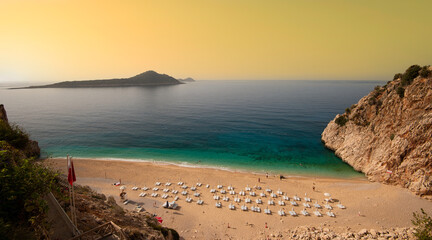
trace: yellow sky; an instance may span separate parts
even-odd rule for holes
[[[219,79],[304,79],[390,80],[394,73],[402,71],[412,64],[432,64],[432,19],[430,15],[432,1],[402,0],[265,0],[211,0],[154,1],[136,0],[0,0],[0,82],[15,81],[55,81],[128,77],[147,70],[153,70],[171,75],[177,78],[191,77],[202,80]]]

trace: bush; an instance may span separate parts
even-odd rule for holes
[[[396,80],[402,77],[404,75],[401,73],[397,73],[396,75],[395,73],[393,80]]]
[[[346,108],[345,111],[348,115],[351,113],[351,109],[350,108]]]
[[[416,226],[416,232],[413,234],[420,240],[428,240],[432,239],[432,218],[425,213],[424,209],[421,209],[421,213],[414,212],[413,214],[414,220],[412,220],[413,225]]]
[[[336,117],[335,123],[339,125],[340,126],[344,126],[348,121],[348,119],[344,116],[343,115],[339,116],[337,119]]]
[[[18,149],[22,149],[26,146],[29,141],[29,138],[27,133],[19,127],[15,125],[10,126],[7,122],[0,120],[0,141],[5,141],[7,142],[14,147]]]
[[[396,93],[400,96],[398,97],[403,98],[404,97],[404,93],[405,89],[401,86],[399,86],[396,91]]]
[[[376,104],[377,100],[375,97],[376,96],[371,96],[373,97],[370,97],[368,101],[369,105],[373,105]]]
[[[421,69],[422,68],[418,65],[412,65],[406,70],[402,77],[402,81],[401,81],[403,86],[405,86],[411,84],[414,79],[418,76],[419,76],[419,72]]]
[[[395,134],[391,134],[390,136],[390,140],[393,140],[395,136]]]
[[[423,78],[427,78],[431,73],[431,71],[429,69],[430,66],[423,66],[419,72],[419,75]]]

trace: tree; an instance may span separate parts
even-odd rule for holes
[[[340,126],[344,126],[348,121],[348,120],[344,115],[340,115],[337,119],[336,117],[335,123],[339,125]]]
[[[422,68],[418,65],[412,65],[406,70],[402,77],[402,81],[401,82],[403,86],[405,86],[411,84],[414,79],[418,76],[419,76],[419,72],[421,69]]]
[[[419,72],[419,75],[423,78],[427,78],[431,73],[431,71],[429,69],[430,66],[423,66]]]

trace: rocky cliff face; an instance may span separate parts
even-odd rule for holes
[[[0,104],[0,120],[2,120],[6,122],[8,122],[8,120],[6,112],[3,104]]]
[[[418,76],[407,85],[403,83],[403,77],[389,82],[384,87],[377,87],[371,93],[364,97],[356,104],[347,109],[345,113],[337,116],[327,126],[322,134],[322,140],[327,148],[335,151],[336,155],[359,171],[363,172],[371,180],[406,187],[417,194],[426,196],[428,198],[432,198],[432,78],[430,72],[427,77]]]

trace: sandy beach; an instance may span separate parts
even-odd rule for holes
[[[258,174],[205,168],[190,168],[173,165],[145,162],[81,159],[73,159],[78,184],[90,186],[98,192],[115,197],[119,204],[132,211],[138,205],[142,205],[145,210],[162,217],[164,226],[176,229],[184,239],[262,239],[271,234],[283,233],[288,229],[300,226],[319,227],[329,228],[336,232],[343,232],[347,230],[376,229],[376,230],[411,226],[412,213],[423,208],[431,215],[432,202],[422,199],[403,188],[370,182],[365,179],[335,179],[319,177],[288,177],[282,180],[277,176],[267,176]],[[44,163],[66,174],[66,159],[45,159]],[[124,205],[119,196],[121,190],[112,184],[120,180],[127,193],[126,198],[130,200],[130,204]],[[326,203],[324,193],[330,193],[334,202],[328,204],[333,208],[334,218],[326,215],[327,210],[323,207]],[[286,206],[279,206],[278,202],[282,199],[282,195],[272,198],[266,189],[270,189],[275,193],[280,191],[291,199],[285,202]],[[175,196],[179,196],[177,210],[166,209],[161,206],[166,201],[173,201]],[[323,217],[314,216],[316,202],[324,208],[318,209]],[[214,194],[220,196],[221,209],[215,207]],[[189,196],[194,200],[188,204],[181,191],[187,191]],[[290,202],[295,195],[302,199],[293,207]],[[305,193],[311,199],[310,208],[305,208]],[[161,198],[165,188],[170,190],[169,196],[166,200]],[[203,205],[197,205],[198,198],[193,195],[197,192],[201,194],[200,199],[204,201]],[[260,207],[261,213],[251,211],[252,206]],[[227,186],[232,186],[236,194],[231,196]],[[278,216],[279,209],[285,209],[286,216]],[[195,191],[190,189],[199,182],[203,184]],[[309,212],[311,216],[303,216],[300,212],[305,209]],[[249,186],[256,196],[249,196],[250,192],[244,188]],[[293,210],[297,213],[297,217],[290,216],[288,212]],[[185,190],[177,182],[182,182],[189,187]],[[231,211],[227,206],[231,203],[237,207]],[[270,215],[263,213],[266,207],[272,211]],[[243,211],[239,208],[245,204],[249,211]],[[233,201],[236,196],[242,200],[239,204]],[[273,199],[275,205],[268,205],[268,199]],[[159,197],[150,197],[152,192],[157,192]],[[147,192],[146,198],[138,195],[143,192]],[[245,198],[250,198],[252,203],[245,203]],[[340,202],[346,209],[336,207]],[[225,196],[230,198],[228,202],[221,199]],[[178,195],[174,194],[170,191],[178,189]],[[144,186],[149,187],[147,191],[140,190]],[[243,190],[246,196],[237,196]],[[262,200],[262,204],[255,203],[258,198]],[[140,189],[136,191],[131,188],[136,186]],[[155,182],[160,182],[161,186],[155,186]],[[168,182],[172,182],[171,186],[164,186]],[[153,187],[158,187],[159,191],[153,191]],[[260,193],[265,193],[266,197],[261,197]],[[209,192],[215,188],[216,193]],[[227,194],[221,193],[222,188]],[[217,185],[223,185],[220,190]],[[255,189],[259,185],[261,190]]]

